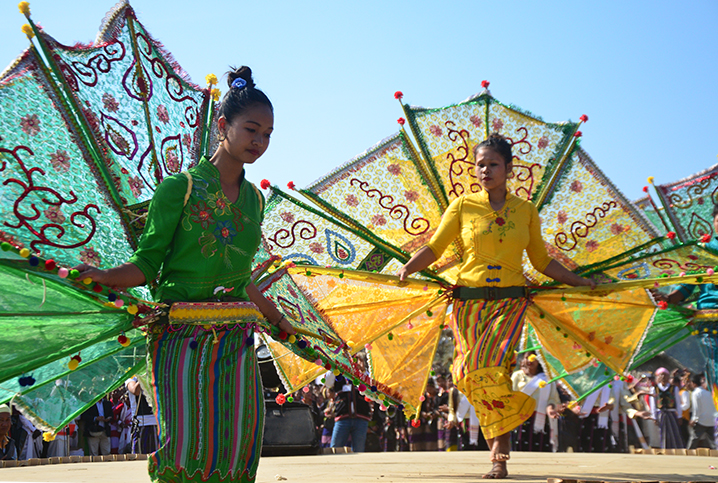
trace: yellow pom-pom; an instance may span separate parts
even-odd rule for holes
[[[211,89],[211,94],[213,101],[217,102],[220,99],[221,93],[220,89],[216,88],[212,88],[214,89]]]
[[[87,277],[82,280],[82,282],[83,284],[88,285],[92,283],[92,279],[91,277]]]
[[[296,341],[296,336],[294,335],[290,335],[288,338],[288,342],[291,343],[295,343]]]
[[[218,82],[218,80],[215,74],[211,73],[206,76],[206,81],[209,86],[216,85]]]
[[[43,440],[46,442],[50,442],[54,440],[55,440],[55,434],[50,432],[44,432],[43,435]],[[26,3],[28,2],[23,2]]]
[[[649,176],[647,179],[648,183],[652,185],[653,185],[654,181],[654,177],[653,176]]]
[[[575,407],[576,407],[577,403],[576,401],[570,401],[567,405],[568,408],[571,409]]]
[[[25,1],[23,1],[18,4],[19,12],[28,17],[30,13],[30,6],[29,2]]]
[[[68,369],[72,371],[76,370],[78,368],[79,364],[79,363],[76,358],[75,360],[74,358],[70,360],[68,364]]]
[[[137,314],[138,310],[138,308],[136,305],[132,304],[127,307],[127,312],[132,315],[133,315]]]
[[[19,253],[20,256],[24,258],[28,258],[30,255],[30,250],[26,248],[22,248]]]
[[[341,371],[337,369],[334,369],[333,372],[334,375],[337,376],[341,373]]]
[[[26,34],[26,36],[30,39],[34,37],[34,32],[32,28],[29,24],[23,24],[21,28],[22,32]]]
[[[533,362],[536,361],[537,357],[535,354],[532,354],[528,356],[528,360],[529,362]]]
[[[539,388],[544,388],[547,384],[547,382],[542,380],[541,382],[540,380],[538,384]]]

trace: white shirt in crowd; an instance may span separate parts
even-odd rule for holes
[[[702,426],[713,427],[715,424],[715,409],[711,394],[711,393],[702,387],[696,387],[692,392],[691,398],[692,406],[692,415],[691,420],[696,422]]]

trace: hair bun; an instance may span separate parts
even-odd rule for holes
[[[227,77],[228,85],[231,89],[233,83],[237,78],[241,78],[246,81],[248,88],[254,88],[255,84],[252,78],[252,73],[251,69],[247,66],[242,66],[237,69],[233,67],[230,67],[231,70],[227,73]]]

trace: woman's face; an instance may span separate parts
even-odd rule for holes
[[[224,135],[222,146],[228,154],[237,161],[246,164],[252,164],[265,152],[269,144],[271,134],[273,130],[273,114],[269,106],[262,104],[256,104],[228,123],[223,116],[218,120],[218,128]]]
[[[669,381],[669,374],[664,372],[662,372],[656,375],[656,381],[661,384],[666,385]]]
[[[485,190],[489,191],[498,188],[505,187],[507,180],[512,168],[512,163],[507,164],[497,151],[491,148],[486,147],[482,147],[477,150],[476,155],[475,174],[477,179]]]
[[[524,357],[521,362],[521,368],[523,372],[527,375],[531,375],[532,376],[537,374],[539,362],[537,358],[532,361],[529,360],[529,357]]]

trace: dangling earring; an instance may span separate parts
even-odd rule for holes
[[[222,143],[225,139],[226,141],[226,133],[221,131],[220,130],[218,138],[218,142]]]

